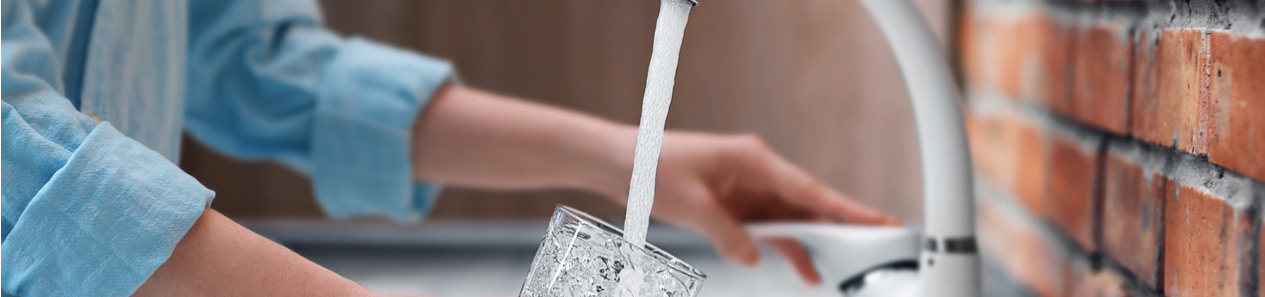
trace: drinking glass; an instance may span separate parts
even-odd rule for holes
[[[551,219],[546,233],[534,258],[519,297],[617,296],[652,296],[695,297],[707,276],[683,261],[648,243],[643,246],[635,247],[624,239],[621,230],[603,221],[570,207],[559,205]]]

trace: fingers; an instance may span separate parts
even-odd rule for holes
[[[723,257],[748,267],[753,267],[758,264],[760,255],[758,249],[750,236],[734,218],[723,212],[718,205],[708,202],[709,205],[698,208],[697,224],[703,233]]]
[[[805,206],[815,209],[824,215],[843,222],[872,225],[885,225],[896,226],[901,224],[899,220],[858,202],[828,188],[820,183],[815,182],[800,192]]]
[[[773,238],[763,240],[779,253],[787,260],[806,283],[811,286],[818,286],[821,282],[821,277],[815,268],[807,251],[803,246],[796,241],[791,239]]]
[[[852,223],[876,225],[900,225],[899,220],[857,202],[837,192],[822,184],[806,172],[767,149],[762,144],[758,144],[759,148],[755,154],[760,156],[748,159],[754,162],[755,170],[764,172],[761,174],[754,174],[769,183],[775,193],[783,199],[831,218],[840,221]]]

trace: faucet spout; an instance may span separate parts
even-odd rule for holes
[[[975,244],[973,178],[963,115],[958,99],[958,91],[948,64],[930,29],[914,6],[908,0],[860,0],[878,24],[894,53],[906,84],[915,118],[923,172],[925,215],[925,223],[920,260],[921,289],[924,296],[978,296],[980,283],[978,257]]]

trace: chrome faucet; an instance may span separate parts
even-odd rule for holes
[[[760,223],[748,225],[748,230],[758,237],[788,237],[797,239],[809,250],[824,281],[836,282],[843,296],[980,296],[980,265],[976,246],[974,223],[973,178],[964,121],[953,76],[932,32],[913,5],[907,0],[860,0],[876,21],[895,54],[908,90],[915,117],[923,174],[925,209],[925,224],[920,231],[902,227],[879,227],[806,223]]]

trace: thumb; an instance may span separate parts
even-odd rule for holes
[[[717,205],[710,203],[705,207],[698,209],[700,216],[696,216],[700,230],[713,245],[721,256],[731,261],[750,267],[754,267],[759,263],[760,253],[752,238],[742,227],[740,223],[726,213]]]

